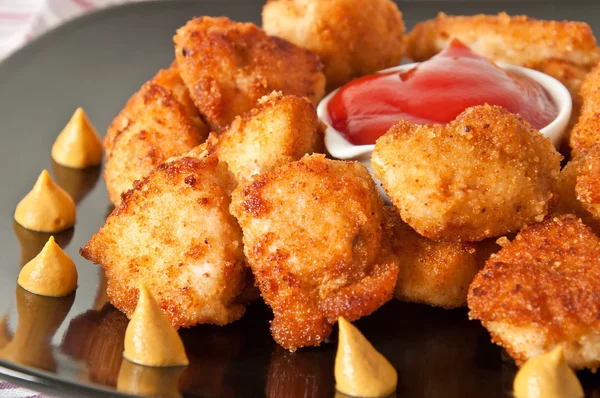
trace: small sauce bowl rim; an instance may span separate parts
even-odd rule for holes
[[[539,83],[548,93],[558,108],[558,114],[552,122],[540,130],[543,135],[550,139],[556,148],[558,148],[564,134],[572,112],[572,100],[568,89],[556,79],[542,72],[532,69],[501,62],[496,62],[497,65],[506,71],[524,76]],[[325,137],[325,145],[328,152],[334,157],[340,159],[354,159],[369,156],[373,151],[376,144],[360,145],[355,145],[351,143],[338,131],[332,126],[327,107],[328,103],[340,88],[338,88],[322,99],[317,107],[317,115],[326,126]],[[408,70],[421,64],[417,62],[415,63],[403,64],[376,72],[381,73]]]

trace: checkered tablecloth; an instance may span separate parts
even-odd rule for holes
[[[79,15],[98,9],[126,2],[140,1],[142,0],[0,0],[0,60],[6,57],[33,38],[62,23]],[[0,398],[47,398],[48,396],[0,380]]]

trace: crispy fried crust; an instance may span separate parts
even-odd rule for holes
[[[324,65],[324,71],[327,78],[327,92],[332,90],[355,78],[372,73],[382,69],[398,65],[402,57],[403,51],[402,43],[404,31],[402,15],[393,1],[387,0],[271,0],[263,7],[262,18],[263,27],[268,34],[284,38],[301,47],[309,49],[318,55]]]
[[[570,160],[560,173],[557,186],[557,197],[552,206],[552,212],[560,214],[574,214],[583,220],[584,223],[592,228],[596,233],[600,232],[600,145],[595,145],[588,150],[575,156],[572,160]]]
[[[457,38],[469,46],[476,52],[490,59],[533,68],[550,60],[566,61],[575,65],[591,67],[597,64],[600,59],[595,38],[589,25],[582,22],[539,20],[525,16],[510,16],[503,12],[497,15],[451,16],[441,13],[437,17],[417,24],[406,38],[406,55],[416,61],[423,61],[440,52],[447,44],[451,38]]]
[[[213,155],[204,158],[181,156],[171,161],[161,164],[124,196],[122,202],[108,217],[104,226],[98,231],[81,251],[83,257],[103,266],[108,282],[107,294],[113,305],[130,316],[136,306],[139,283],[145,283],[175,327],[188,327],[200,323],[226,324],[239,318],[244,312],[244,306],[236,302],[246,279],[240,228],[229,212],[230,194],[235,184],[233,177]]]
[[[323,127],[317,116],[315,109],[308,99],[290,95],[284,96],[279,92],[274,92],[259,100],[258,106],[242,117],[237,117],[226,131],[219,136],[211,135],[214,151],[221,161],[225,161],[238,182],[244,183],[250,180],[253,175],[269,172],[281,165],[298,160],[304,155],[323,151]]]
[[[400,270],[394,296],[399,300],[413,302],[442,307],[447,309],[465,306],[468,288],[475,275],[479,270],[476,260],[476,245],[471,243],[439,242],[423,237],[402,221],[396,209],[391,206],[386,206],[384,210],[384,230],[390,240],[393,253],[399,258]]]
[[[548,350],[558,344],[564,345],[566,358],[570,366],[579,369],[586,367],[596,369],[600,363],[600,351],[598,345],[600,325],[600,268],[598,263],[600,256],[600,239],[573,214],[549,218],[544,222],[524,228],[514,240],[489,260],[470,286],[468,300],[471,318],[479,320],[492,333],[492,341],[504,347],[520,366],[532,356]]]
[[[172,66],[169,70],[159,72],[152,80],[148,82],[130,99],[125,107],[115,119],[109,128],[104,140],[107,156],[104,173],[104,177],[111,202],[116,205],[120,204],[121,195],[133,186],[134,181],[142,179],[159,164],[171,157],[182,154],[202,143],[207,135],[207,129],[200,119],[183,84],[178,76],[176,67]]]
[[[593,214],[596,221],[600,221],[600,144],[594,146],[584,153],[583,162],[578,178],[575,189],[577,195],[577,199],[582,202],[588,211]]]
[[[600,65],[596,67],[587,75],[582,84],[580,93],[582,100],[582,104],[579,118],[571,133],[569,142],[573,155],[577,155],[594,145],[600,142],[600,108]]]
[[[231,211],[238,219],[243,230],[246,258],[251,267],[263,298],[273,310],[275,317],[270,326],[275,341],[290,351],[305,346],[319,345],[330,333],[339,315],[354,320],[371,313],[391,299],[398,273],[397,259],[389,251],[389,247],[381,228],[383,205],[367,169],[359,163],[328,160],[322,155],[313,155],[279,167],[275,171],[258,176],[245,187],[240,186],[234,191]]]
[[[372,158],[373,168],[392,202],[400,211],[402,219],[422,235],[435,240],[462,241],[476,241],[518,230],[527,224],[542,220],[547,213],[548,206],[560,169],[561,157],[548,139],[530,126],[528,122],[500,107],[484,105],[469,108],[448,125],[415,125],[403,120],[377,141]]]
[[[176,32],[174,37],[176,58],[183,80],[189,89],[195,104],[213,131],[221,132],[234,120],[235,116],[248,112],[255,107],[259,98],[276,90],[301,97],[307,96],[315,106],[324,94],[325,78],[322,72],[322,66],[316,55],[279,38],[271,37],[252,23],[235,23],[226,18],[199,17],[191,20]]]
[[[200,115],[193,102],[185,85],[181,79],[176,62],[173,62],[167,70],[161,69],[149,82],[168,90],[183,107],[184,115],[188,117],[192,124],[200,133],[205,138],[208,134],[208,128],[205,123],[201,120]],[[103,141],[106,156],[109,157],[115,139],[137,116],[137,114],[145,107],[140,93],[144,88],[130,98],[121,112],[115,118],[109,127]]]

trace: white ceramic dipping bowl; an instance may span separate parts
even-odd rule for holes
[[[507,71],[517,75],[521,75],[537,82],[546,90],[558,108],[558,115],[550,124],[540,130],[542,134],[549,138],[554,146],[558,149],[570,118],[572,110],[572,101],[569,92],[564,85],[552,77],[541,72],[532,69],[498,62],[498,66]],[[359,161],[365,165],[373,175],[371,164],[371,156],[375,145],[355,145],[351,143],[332,126],[327,109],[328,103],[337,90],[335,90],[322,99],[317,108],[317,112],[320,119],[326,125],[325,140],[326,149],[334,158]],[[379,73],[408,70],[418,65],[418,62],[394,67],[380,71]],[[373,176],[380,192],[384,199],[389,203],[389,199],[382,189],[380,181]]]

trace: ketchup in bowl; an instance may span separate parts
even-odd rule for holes
[[[476,54],[459,40],[453,39],[441,53],[407,71],[380,73],[357,79],[344,86],[333,95],[327,106],[331,125],[355,145],[372,144],[392,126],[402,119],[419,124],[447,123],[453,120],[468,107],[485,104],[502,106],[512,113],[519,114],[539,130],[552,122],[558,114],[558,108],[544,88],[538,83],[522,76],[508,73],[497,66],[491,61]]]

